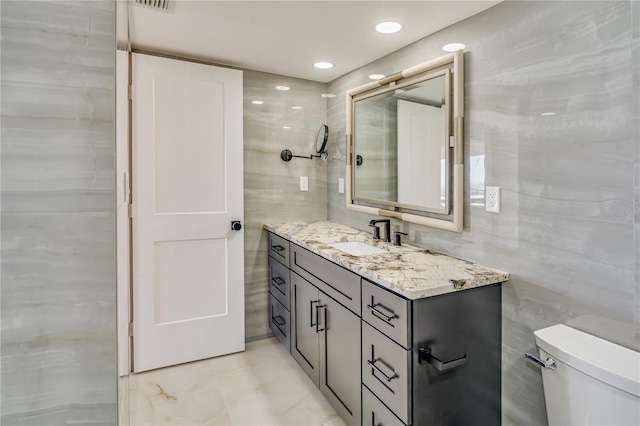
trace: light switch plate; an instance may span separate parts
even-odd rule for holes
[[[500,213],[500,187],[493,187],[487,186],[485,190],[485,210],[488,212]]]
[[[338,192],[342,194],[342,192],[343,194],[345,189],[344,186],[344,178],[339,178],[338,187]]]
[[[308,191],[308,177],[304,176],[301,176],[300,179],[300,191]]]

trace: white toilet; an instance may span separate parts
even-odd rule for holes
[[[599,338],[564,325],[556,325],[534,332],[541,360],[547,365],[542,371],[544,392],[549,425],[640,425],[640,353]]]

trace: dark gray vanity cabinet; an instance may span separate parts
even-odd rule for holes
[[[436,424],[441,425],[499,425],[501,421],[501,284],[493,284],[452,293],[415,300],[412,313],[413,331],[412,345],[413,383],[412,411],[414,425]]]
[[[413,300],[403,297],[279,236],[270,234],[270,281],[272,329],[306,373],[318,387],[346,424],[367,426],[486,425],[501,424],[501,287],[499,283]]]
[[[496,284],[415,300],[408,300],[389,292],[373,283],[363,280],[362,372],[363,380],[363,425],[492,425],[501,423],[501,286]],[[364,314],[366,304],[368,313]]]
[[[361,322],[360,317],[326,292],[331,292],[343,301],[355,307],[354,301],[359,300],[360,290],[360,277],[310,252],[292,244],[291,254],[292,336],[291,353],[301,367],[318,387],[347,425],[360,425],[361,405],[360,370]],[[322,292],[319,287],[328,290]],[[308,279],[303,278],[300,274],[305,275]]]
[[[273,332],[287,349],[290,350],[291,319],[290,306],[290,283],[289,258],[289,241],[270,233],[269,236],[269,294],[270,310],[270,327]]]

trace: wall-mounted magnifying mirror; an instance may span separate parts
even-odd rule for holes
[[[324,159],[326,159],[326,147],[328,139],[328,133],[329,135],[328,125],[322,124],[319,129],[316,138],[316,153]]]
[[[281,159],[286,162],[290,161],[293,158],[307,158],[305,159],[321,158],[326,161],[327,155],[326,147],[328,139],[329,130],[327,125],[323,123],[320,127],[316,136],[315,146],[314,148],[316,152],[315,154],[311,154],[308,156],[304,156],[294,155],[290,150],[286,149],[281,151]]]
[[[457,232],[462,232],[463,156],[463,52],[459,51],[405,70],[381,80],[347,91],[347,208],[365,213],[390,217]]]

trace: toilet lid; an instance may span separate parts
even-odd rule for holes
[[[555,325],[547,328],[535,331],[536,344],[554,358],[580,371],[606,383],[637,396],[640,396],[640,353],[564,325]]]

